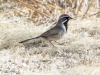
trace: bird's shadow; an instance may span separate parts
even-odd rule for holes
[[[42,47],[47,47],[48,45],[43,42],[41,40],[36,42],[31,42],[23,43],[23,45],[25,48],[26,49],[34,48],[35,46],[35,48]]]

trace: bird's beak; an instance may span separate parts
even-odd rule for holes
[[[74,18],[70,17],[69,16],[69,20]]]

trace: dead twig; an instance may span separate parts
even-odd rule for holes
[[[36,3],[35,1],[31,0],[31,2],[38,6],[40,9],[41,7],[41,5]],[[50,16],[51,16],[51,13],[50,13],[45,9],[42,8],[45,13]]]
[[[89,16],[93,16],[100,13],[100,11],[97,12]]]
[[[94,1],[95,0],[91,0],[91,1],[87,9],[84,13],[82,17],[82,19],[83,19],[91,6]]]
[[[80,10],[82,6],[82,3],[85,1],[83,0],[82,1],[78,7],[78,8],[76,13],[77,15]]]
[[[18,3],[26,7],[35,11],[43,16],[50,17],[48,15],[42,12],[31,6],[27,3],[20,0],[18,0]]]
[[[39,0],[35,0],[35,1],[45,5],[46,7],[50,8],[50,7],[54,9],[61,10],[61,8],[54,5],[48,4],[44,2]]]
[[[72,0],[69,0],[70,5],[72,6]]]

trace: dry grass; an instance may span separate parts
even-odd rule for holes
[[[43,75],[67,75],[99,75],[100,73],[100,19],[98,18],[96,18],[92,20],[87,19],[81,20],[73,20],[69,22],[69,27],[68,31],[66,35],[63,39],[59,40],[58,42],[62,43],[61,44],[53,43],[59,48],[53,48],[53,47],[49,45],[50,46],[45,45],[45,43],[46,42],[43,42],[44,46],[41,46],[41,39],[37,40],[34,40],[24,44],[19,44],[18,42],[22,40],[24,40],[28,38],[34,37],[49,29],[51,27],[52,27],[53,22],[51,23],[47,23],[39,25],[35,23],[30,22],[25,19],[25,17],[21,17],[13,16],[8,17],[4,15],[0,15],[0,75]],[[2,12],[1,14],[2,14],[7,12]],[[46,44],[50,44],[48,43],[46,43]]]

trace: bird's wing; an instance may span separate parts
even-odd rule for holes
[[[60,27],[56,27],[55,25],[55,27],[47,31],[40,35],[41,36],[43,37],[52,36],[59,34],[59,33],[61,29]]]

